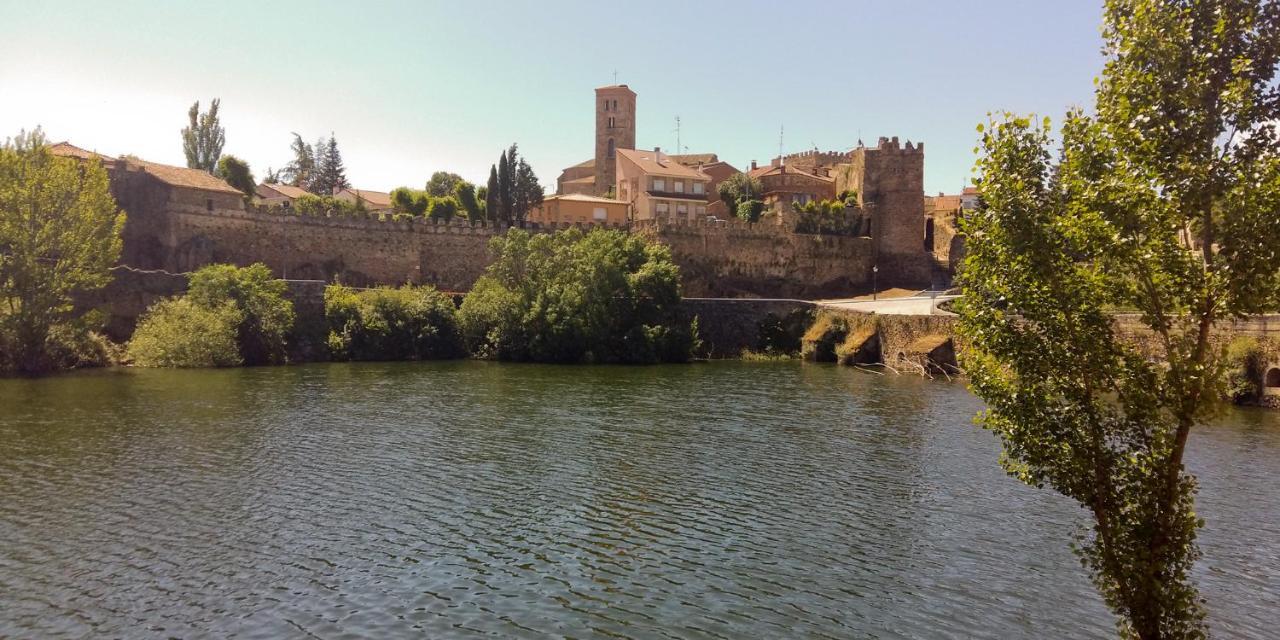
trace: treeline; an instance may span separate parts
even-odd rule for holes
[[[459,217],[470,220],[511,225],[523,222],[531,211],[543,202],[543,191],[531,166],[519,155],[517,144],[512,144],[507,150],[503,151],[497,163],[491,166],[490,175],[486,185],[478,187],[456,174],[442,171],[433,174],[422,191],[402,186],[391,192],[391,201],[395,214],[446,220]]]
[[[570,363],[647,363],[688,361],[697,347],[697,324],[682,322],[679,313],[679,275],[666,248],[617,231],[570,232],[553,235],[532,235],[516,230],[492,241],[496,259],[459,308],[449,296],[429,286],[382,287],[358,290],[338,284],[327,286],[324,295],[324,347],[330,360],[342,361],[419,360],[471,357],[511,361]],[[228,265],[207,266],[192,275],[187,295],[158,302],[143,316],[126,353],[135,365],[150,367],[216,367],[284,363],[299,333],[284,282],[274,279],[263,264],[240,268]]]

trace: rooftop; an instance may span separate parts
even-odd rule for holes
[[[627,204],[620,200],[574,193],[574,194],[553,195],[545,196],[543,201],[554,200],[565,200],[608,204]]]
[[[241,192],[222,180],[202,170],[179,167],[146,161],[132,156],[123,156],[118,160],[125,163],[128,169],[141,170],[154,176],[161,181],[169,185],[225,193],[241,194]],[[54,144],[49,147],[51,153],[58,156],[85,159],[98,159],[105,162],[117,160],[105,155],[84,150],[65,141]]]
[[[311,193],[300,187],[282,183],[268,184],[265,183],[258,186],[259,191],[266,189],[272,190],[281,195],[293,199],[306,195]]]
[[[702,172],[685,166],[675,161],[669,156],[658,151],[643,151],[628,149],[616,149],[617,154],[636,165],[645,173],[702,180],[710,180],[709,176]]]

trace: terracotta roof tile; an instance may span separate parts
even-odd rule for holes
[[[137,166],[161,181],[172,186],[184,187],[216,192],[240,194],[242,193],[222,180],[202,170],[179,167],[150,162],[134,158],[126,158],[127,165]]]
[[[675,154],[668,156],[674,161],[687,166],[696,167],[717,162],[718,158],[716,154],[712,153],[704,153],[700,154]]]
[[[552,195],[544,197],[544,202],[550,200],[569,200],[587,202],[591,202],[607,204],[627,204],[620,200],[575,193],[571,194]]]
[[[685,166],[672,160],[670,156],[652,151],[642,151],[627,149],[617,149],[617,154],[635,164],[644,172],[650,174],[689,178],[701,180],[710,180],[709,176],[702,172]]]
[[[356,195],[366,203],[377,208],[391,208],[391,198],[389,193],[357,189],[345,189],[340,194],[346,194],[354,199]]]
[[[258,190],[260,194],[262,190],[271,190],[282,196],[293,199],[306,195],[311,193],[300,187],[286,184],[264,184],[258,185]],[[261,197],[273,197],[268,194]]]
[[[107,156],[102,155],[95,152],[88,151],[70,144],[69,142],[65,141],[49,145],[49,151],[54,155],[65,157],[74,157],[84,159],[89,159],[112,160]]]

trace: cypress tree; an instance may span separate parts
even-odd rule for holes
[[[512,220],[511,213],[511,205],[512,179],[507,155],[505,151],[501,155],[497,168],[497,187],[496,191],[497,197],[497,219],[509,224]]]
[[[491,165],[491,169],[486,188],[485,198],[485,219],[492,221],[496,221],[499,214],[500,205],[498,200],[499,196],[499,191],[497,170],[495,165]]]

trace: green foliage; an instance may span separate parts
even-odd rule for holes
[[[220,123],[218,113],[221,100],[214,98],[207,113],[199,114],[199,100],[191,105],[188,115],[190,124],[182,129],[183,148],[188,167],[213,173],[218,163],[225,140],[225,132]]]
[[[242,315],[233,302],[228,301],[218,306],[208,307],[197,303],[188,298],[166,299],[152,306],[141,319],[128,347],[128,356],[136,365],[146,367],[219,367],[238,366],[243,362],[237,342],[237,328],[242,320]]]
[[[758,200],[746,200],[738,203],[735,212],[737,217],[742,220],[753,223],[758,222],[763,213],[764,207],[763,201]]]
[[[253,198],[256,188],[256,182],[248,163],[232,155],[225,155],[219,159],[215,175],[224,180],[233,187],[244,193],[247,200]]]
[[[1261,382],[1265,372],[1265,353],[1257,339],[1250,337],[1238,337],[1230,342],[1227,346],[1224,358],[1227,371],[1227,395],[1236,402],[1246,402],[1255,400],[1262,395]]]
[[[1106,68],[1098,83],[1096,117],[1069,111],[1061,131],[1061,155],[1054,163],[1050,126],[1007,115],[982,128],[978,186],[983,203],[960,219],[968,251],[962,267],[963,299],[956,305],[972,387],[989,407],[979,421],[1003,440],[1005,469],[1029,485],[1050,487],[1078,501],[1093,516],[1093,530],[1078,537],[1076,548],[1126,638],[1203,638],[1203,608],[1188,574],[1199,553],[1193,541],[1201,522],[1194,511],[1195,482],[1182,465],[1189,431],[1209,419],[1226,388],[1223,351],[1210,341],[1219,320],[1275,307],[1280,289],[1280,156],[1275,122],[1280,116],[1280,95],[1273,90],[1280,53],[1280,10],[1255,0],[1111,0],[1106,3]],[[1155,337],[1163,364],[1152,363],[1114,333],[1107,308],[1136,308]]]
[[[847,214],[845,200],[828,200],[826,201],[811,201],[803,204],[795,203],[792,209],[799,215],[794,231],[802,233],[854,236],[861,234],[864,224],[862,214]]]
[[[732,213],[745,220],[754,221],[750,216],[743,217],[744,209],[741,205],[746,202],[759,201],[763,196],[763,186],[759,179],[752,177],[745,173],[739,172],[728,177],[717,186],[718,195]],[[759,218],[759,213],[764,206],[760,203],[759,207],[754,207],[748,211],[755,211],[755,219]]]
[[[481,203],[483,198],[477,198],[477,190],[475,186],[468,182],[463,181],[456,185],[453,195],[462,213],[470,220],[474,221],[483,220],[484,216]]]
[[[308,194],[294,199],[291,209],[291,213],[302,216],[317,217],[348,217],[359,218],[368,216],[367,208],[360,202],[353,202],[329,196],[321,196]]]
[[[501,191],[495,166],[491,166],[490,174],[485,188],[485,197],[483,198],[485,205],[485,219],[491,221],[495,221],[499,219],[499,214],[502,206],[499,200]]]
[[[859,206],[859,195],[856,190],[846,189],[837,194],[836,200],[843,202],[845,207],[854,208]]]
[[[316,157],[316,149],[304,141],[299,134],[293,133],[294,139],[290,146],[295,158],[281,171],[280,179],[291,185],[307,189],[313,180],[317,166]]]
[[[518,155],[517,145],[513,143],[508,150],[503,152],[497,165],[492,168],[487,193],[490,199],[487,208],[489,218],[505,224],[516,224],[524,221],[528,213],[542,203],[543,191],[530,165]]]
[[[90,327],[83,314],[72,307],[72,293],[99,289],[110,282],[110,268],[119,256],[125,216],[112,198],[106,171],[97,160],[80,161],[51,155],[39,128],[30,134],[22,133],[0,147],[0,370],[35,375],[76,364],[64,356],[77,350],[68,346],[83,342]]]
[[[428,212],[429,217],[435,220],[450,221],[457,213],[459,208],[456,200],[451,197],[440,197],[432,200]]]
[[[278,364],[284,362],[286,357],[286,338],[293,326],[295,316],[292,303],[284,298],[287,288],[284,281],[275,279],[265,265],[259,263],[243,268],[223,264],[204,267],[192,274],[186,299],[206,309],[217,309],[231,303],[240,315],[236,327],[236,340],[241,358],[246,365]]]
[[[469,183],[457,174],[443,171],[437,171],[431,176],[426,184],[425,189],[428,195],[439,198],[453,195],[459,186]]]
[[[531,235],[516,229],[490,241],[494,260],[463,302],[458,319],[469,348],[476,356],[518,361],[628,363],[679,362],[688,360],[696,347],[696,330],[678,319],[679,275],[667,248],[618,231],[594,230],[586,234],[577,229],[561,233]]]
[[[335,137],[331,134],[326,143],[322,138],[314,147],[315,165],[314,175],[306,186],[309,191],[321,195],[332,195],[351,186],[345,175],[345,169]]]
[[[339,285],[331,285],[325,289],[325,311],[329,329],[328,344],[334,360],[411,360],[462,358],[466,352],[459,333],[456,310],[450,297],[430,287],[405,286],[398,288],[385,287],[359,291]]]
[[[813,311],[807,308],[795,310],[781,317],[771,313],[758,323],[756,344],[752,352],[761,355],[770,355],[788,357],[799,355],[802,347],[802,337],[814,319]]]

